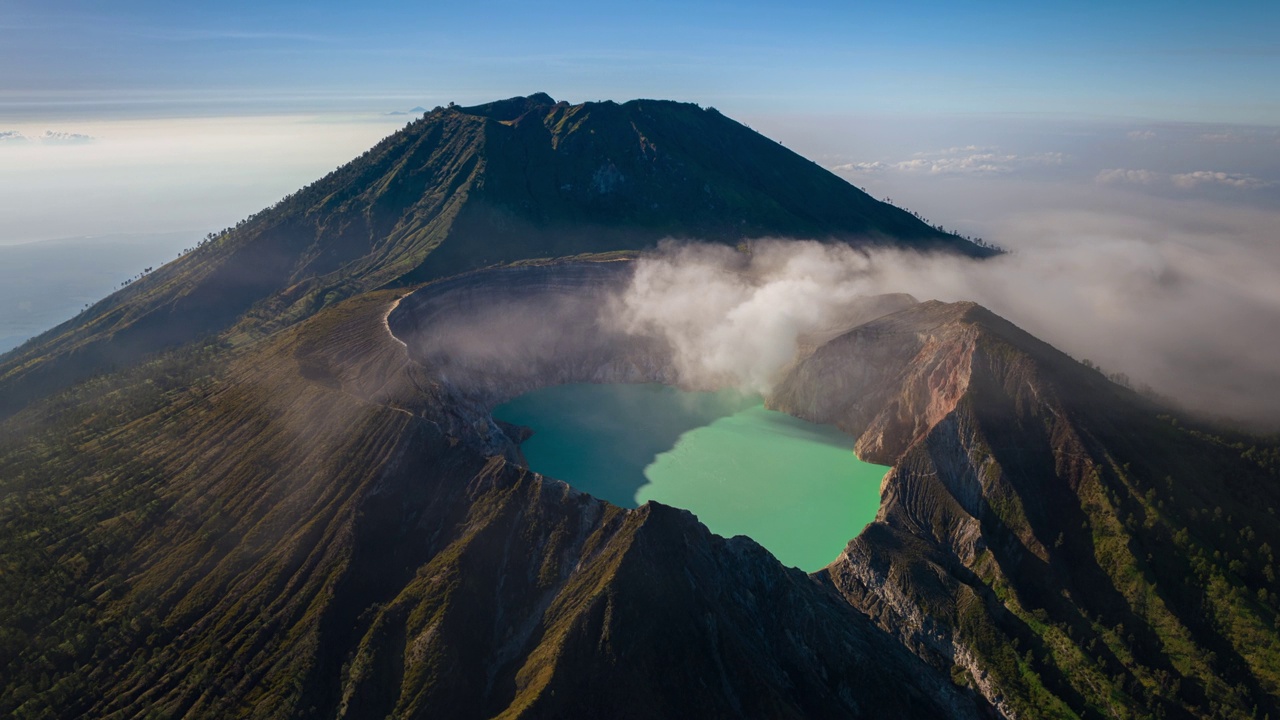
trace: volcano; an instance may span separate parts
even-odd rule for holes
[[[526,430],[493,420],[492,407],[530,389],[571,382],[680,382],[667,347],[601,324],[598,307],[629,281],[638,257],[666,237],[740,245],[765,236],[985,256],[989,251],[933,229],[711,109],[655,100],[570,105],[539,94],[470,108],[436,108],[355,160],[0,359],[0,714],[16,717],[956,717],[1252,717],[1280,713],[1280,640],[1273,547],[1280,546],[1280,446],[1196,420],[1118,385],[976,304],[873,298],[792,361],[767,405],[848,432],[862,458],[888,466],[878,518],[827,567],[811,575],[786,567],[748,537],[716,537],[688,512],[654,503],[624,510],[527,469],[519,452]],[[513,329],[537,323],[534,339],[491,338],[503,352],[462,352],[490,319]]]

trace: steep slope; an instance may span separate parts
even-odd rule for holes
[[[525,259],[645,248],[668,236],[731,242],[762,236],[806,237],[983,254],[988,251],[929,227],[902,210],[877,201],[823,169],[716,112],[688,104],[649,100],[568,105],[541,94],[469,108],[437,108],[333,173],[207,241],[199,247],[0,359],[0,418],[14,413],[33,399],[97,373],[125,366],[150,353],[235,327],[229,338],[236,343],[285,327],[340,299],[380,287],[425,281],[481,266]]]
[[[687,513],[652,504],[631,512],[612,507],[481,451],[489,441],[487,425],[454,416],[439,370],[415,361],[385,325],[399,294],[386,290],[347,301],[245,352],[207,346],[171,353],[140,369],[88,383],[5,424],[0,455],[0,604],[0,713],[7,717],[138,716],[229,717],[567,717],[976,717],[980,702],[905,650],[829,586],[781,565],[751,540],[713,537]]]
[[[1280,503],[1280,452],[1275,444],[1252,447],[1198,430],[973,304],[925,303],[867,324],[821,347],[796,368],[771,401],[778,408],[819,422],[834,422],[857,438],[861,456],[891,465],[878,518],[825,573],[840,591],[928,661],[975,685],[1007,715],[1029,717],[1252,717],[1277,713],[1280,697],[1280,637],[1276,629],[1278,599],[1273,550],[1280,538],[1275,509]]]

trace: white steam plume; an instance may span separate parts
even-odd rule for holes
[[[614,314],[629,334],[662,337],[672,348],[674,364],[684,384],[712,387],[730,385],[756,392],[767,392],[793,357],[802,338],[851,327],[867,318],[864,300],[875,292],[873,258],[844,245],[827,245],[814,242],[756,241],[748,253],[721,245],[664,243],[657,254],[640,260],[629,288],[615,301]]]
[[[1273,242],[1201,233],[1168,234],[1122,223],[1109,224],[1096,215],[1058,218],[1058,226],[1078,231],[1040,239],[1037,245],[989,261],[888,250],[864,251],[806,241],[764,241],[753,243],[750,255],[724,246],[665,244],[656,255],[640,260],[633,282],[614,304],[615,319],[630,333],[661,336],[671,345],[682,380],[691,385],[733,385],[766,394],[794,356],[804,337],[847,325],[858,298],[885,293],[908,293],[921,300],[974,300],[1075,357],[1092,359],[1109,372],[1121,372],[1192,409],[1227,416],[1268,428],[1280,426],[1280,256]]]

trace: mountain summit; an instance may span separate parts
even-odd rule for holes
[[[291,324],[338,300],[379,287],[412,284],[484,266],[535,258],[642,249],[668,237],[731,243],[758,237],[800,237],[984,255],[992,252],[932,228],[901,209],[876,200],[816,164],[715,111],[692,104],[655,100],[569,104],[542,93],[469,107],[436,108],[329,175],[204,242],[202,246],[22,347],[0,361],[0,418],[9,415],[45,391],[133,361],[152,352],[229,328],[257,306],[241,337]]]

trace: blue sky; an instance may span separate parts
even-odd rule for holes
[[[557,2],[220,2],[4,0],[0,7],[0,116],[91,116],[96,113],[183,114],[211,105],[241,111],[375,108],[400,99],[413,102],[473,101],[543,90],[570,100],[657,96],[711,103],[732,114],[783,109],[799,113],[879,112],[892,114],[1013,113],[1143,118],[1280,125],[1280,2],[905,2],[883,3],[819,2]]]

